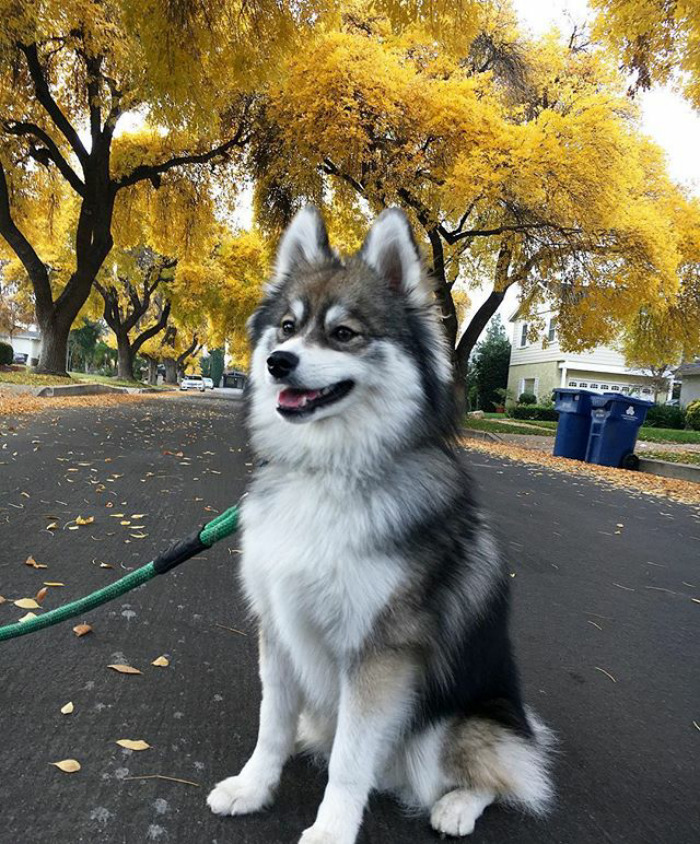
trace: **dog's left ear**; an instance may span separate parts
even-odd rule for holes
[[[423,275],[420,255],[407,218],[403,211],[397,208],[391,208],[382,212],[375,221],[366,238],[360,251],[360,257],[384,279],[392,290],[405,294],[418,305],[429,304],[432,300],[431,291]]]

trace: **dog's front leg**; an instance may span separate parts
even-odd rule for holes
[[[328,784],[314,824],[303,833],[299,844],[354,844],[360,827],[365,806],[370,792],[375,785],[377,776],[405,722],[410,708],[415,665],[409,656],[394,652],[374,654],[362,660],[347,671],[342,679],[337,728],[330,758]]]
[[[258,740],[253,753],[238,776],[230,777],[218,783],[208,796],[207,802],[214,813],[222,815],[237,815],[255,812],[271,802],[280,779],[283,766],[291,754],[295,738],[301,699],[300,690],[289,658],[273,636],[266,634],[261,628],[260,637],[260,674],[262,685],[262,696]]]

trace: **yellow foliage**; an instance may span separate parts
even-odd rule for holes
[[[642,88],[672,80],[680,81],[686,96],[696,108],[700,108],[700,3],[694,0],[605,0],[592,0],[593,8],[599,12],[593,32],[617,52],[627,70],[636,75],[636,85]]]

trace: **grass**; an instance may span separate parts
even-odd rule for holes
[[[682,463],[694,465],[700,465],[700,453],[690,452],[675,452],[656,450],[644,451],[642,455],[645,458],[654,459],[677,463]]]
[[[141,387],[148,386],[144,382],[121,379],[115,377],[77,372],[71,372],[68,377],[38,374],[28,369],[20,371],[0,372],[0,383],[19,384],[33,386],[43,386],[66,385],[77,382],[82,383],[98,383],[124,387]],[[168,386],[160,386],[156,389],[168,389]]]
[[[499,434],[517,434],[521,435],[530,433],[526,428],[519,424],[510,423],[506,422],[502,423],[494,421],[490,419],[479,419],[467,418],[464,423],[464,427],[469,429],[489,432]],[[553,432],[544,428],[538,428],[533,425],[526,426],[531,429],[531,434],[549,435]]]

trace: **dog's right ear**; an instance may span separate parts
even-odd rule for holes
[[[308,205],[297,212],[281,239],[278,250],[274,277],[271,284],[272,289],[287,279],[294,269],[305,266],[320,264],[333,260],[334,255],[331,249],[325,224],[317,208],[312,205]]]

